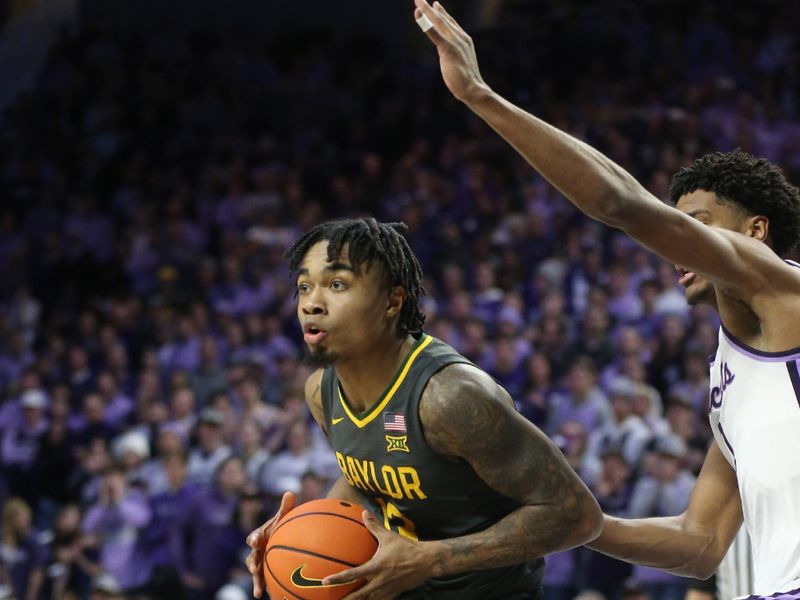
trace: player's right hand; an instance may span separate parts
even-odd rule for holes
[[[247,569],[252,574],[254,596],[258,598],[262,596],[265,586],[263,574],[263,562],[266,545],[278,522],[283,516],[294,508],[296,501],[294,493],[286,492],[283,497],[277,514],[247,536],[247,543],[252,549],[246,560]]]

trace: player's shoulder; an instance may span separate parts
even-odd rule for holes
[[[422,397],[450,398],[462,394],[472,397],[485,395],[490,398],[499,393],[502,389],[491,376],[474,364],[459,362],[448,364],[432,375]]]
[[[467,363],[452,363],[442,368],[430,378],[423,392],[420,403],[420,413],[433,417],[442,416],[447,419],[450,413],[463,412],[473,409],[477,406],[488,403],[508,404],[511,400],[508,394],[492,377],[475,365]]]
[[[507,392],[485,372],[472,364],[455,363],[446,366],[431,377],[421,397],[419,407],[419,416],[427,441],[435,451],[445,455],[458,456],[465,444],[484,434],[487,426],[499,422],[512,411],[513,402]]]

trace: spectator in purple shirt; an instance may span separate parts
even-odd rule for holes
[[[593,431],[611,420],[611,411],[607,398],[596,384],[596,377],[594,365],[589,357],[581,357],[575,361],[569,372],[565,391],[554,393],[551,397],[547,430],[552,436],[566,421],[576,421],[582,424],[587,431]]]
[[[105,405],[105,421],[113,428],[117,429],[122,427],[126,423],[134,409],[134,405],[133,401],[130,397],[120,390],[116,377],[112,372],[107,370],[99,373],[97,380],[97,391],[103,400]]]
[[[193,503],[200,488],[187,480],[187,470],[185,453],[178,451],[164,456],[162,460],[168,486],[166,490],[153,495],[149,500],[153,518],[145,531],[143,541],[153,569],[150,591],[156,598],[180,598],[183,592],[183,586],[178,572],[177,555],[172,544],[178,535],[178,529],[182,521],[182,513]]]
[[[188,466],[189,479],[197,484],[208,485],[213,482],[214,475],[220,465],[232,455],[232,449],[224,441],[223,425],[224,421],[221,413],[213,408],[208,408],[201,412],[196,431],[199,446],[189,453]]]
[[[237,562],[242,539],[241,534],[235,520],[235,513],[239,503],[239,494],[246,481],[244,466],[240,458],[231,456],[219,465],[215,475],[213,485],[204,488],[193,497],[189,505],[183,508],[173,539],[173,551],[182,581],[185,587],[187,600],[213,600],[214,594],[229,578],[232,570],[239,566]]]
[[[163,373],[170,373],[175,370],[193,371],[198,368],[201,363],[201,339],[190,315],[181,315],[178,320],[177,331],[174,337],[159,349],[158,355],[161,368]]]
[[[116,467],[112,467],[106,471],[100,484],[97,502],[90,507],[83,519],[82,530],[87,534],[93,536],[100,551],[100,561],[104,570],[115,577],[123,590],[133,590],[146,584],[150,576],[149,561],[142,548],[141,537],[143,528],[148,525],[151,519],[151,510],[143,494],[138,490],[129,487],[122,470]]]

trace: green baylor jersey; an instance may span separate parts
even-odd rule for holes
[[[382,396],[367,412],[360,414],[351,408],[342,390],[334,366],[325,368],[322,380],[322,402],[329,439],[344,477],[364,498],[363,502],[387,528],[412,539],[431,540],[455,537],[484,530],[520,506],[518,502],[495,491],[484,482],[466,462],[447,459],[433,452],[426,442],[419,419],[419,401],[430,377],[448,365],[456,363],[473,364],[446,343],[423,333],[409,353],[392,382]],[[421,587],[403,594],[400,598],[448,600],[531,599],[539,597],[544,561],[540,559],[515,566],[470,572],[451,577],[431,580]]]

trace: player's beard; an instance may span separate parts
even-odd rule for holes
[[[684,291],[687,302],[690,306],[705,305],[716,306],[716,291],[714,285],[705,279],[701,281],[698,281]]]
[[[313,369],[325,368],[334,364],[338,358],[338,354],[322,349],[316,350],[310,350],[305,356],[303,360],[305,365]]]

